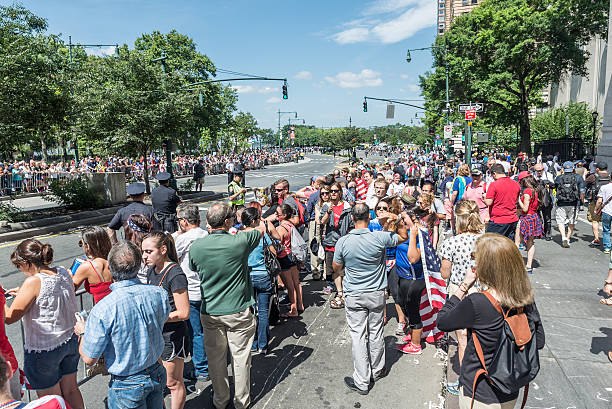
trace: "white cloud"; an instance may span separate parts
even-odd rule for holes
[[[413,84],[409,84],[406,86],[408,89],[408,90],[414,93],[420,93],[421,89],[420,86]]]
[[[295,79],[302,80],[310,80],[312,79],[312,75],[311,72],[307,71],[299,71],[294,77]]]
[[[371,42],[379,42],[385,44],[396,43],[411,37],[422,29],[436,25],[436,10],[437,2],[430,0],[376,0],[363,10],[362,14],[366,17],[347,22],[344,26],[349,27],[331,36],[334,41],[340,44],[346,44],[370,41]]]
[[[274,92],[280,92],[281,88],[280,87],[276,88],[270,87],[262,87],[258,89],[257,88],[257,92],[262,94],[266,94]]]
[[[84,48],[85,52],[89,55],[98,56],[96,57],[110,56],[114,56],[115,54],[115,46],[108,46],[106,47],[90,47]]]
[[[400,78],[403,79],[408,79],[411,77],[407,74],[400,74]]]
[[[280,102],[281,100],[280,98],[276,97],[272,97],[268,99],[267,98],[266,103],[267,103],[271,104]]]
[[[251,93],[255,91],[255,87],[251,85],[232,85],[232,89],[233,88],[240,94],[242,94]]]
[[[380,77],[381,73],[368,69],[363,69],[360,73],[344,72],[339,72],[335,77],[326,76],[325,80],[331,83],[333,83],[343,88],[374,87],[382,85],[383,81]]]

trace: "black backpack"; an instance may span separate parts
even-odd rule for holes
[[[587,197],[589,201],[596,201],[597,199],[598,193],[601,187],[609,183],[610,183],[610,177],[603,177],[597,176],[595,181],[594,183],[590,185]]]
[[[575,203],[579,201],[579,195],[578,188],[576,178],[576,174],[572,173],[567,173],[559,176],[559,183],[557,187],[557,202]]]
[[[516,393],[524,386],[524,394],[521,409],[525,406],[527,399],[529,384],[537,375],[540,368],[539,355],[535,338],[535,328],[534,323],[529,321],[522,307],[516,310],[511,310],[504,312],[501,306],[489,292],[483,293],[504,319],[503,328],[494,357],[488,366],[486,365],[482,348],[476,334],[472,331],[472,336],[477,354],[482,366],[476,373],[473,385],[472,408],[473,406],[477,381],[483,374],[494,388],[505,394]],[[516,314],[510,315],[511,311]]]

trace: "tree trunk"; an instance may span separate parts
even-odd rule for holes
[[[65,137],[62,135],[60,138],[60,144],[62,148],[62,160],[65,164],[67,161],[67,153],[66,142],[67,144]]]
[[[41,145],[42,160],[46,162],[48,162],[47,159],[48,159],[47,154],[47,147],[45,138],[44,133],[39,130],[38,132]]]
[[[529,109],[528,100],[528,96],[525,89],[523,80],[520,81],[521,97],[521,101],[519,122],[520,132],[520,138],[519,151],[524,152],[528,155],[531,155],[531,143],[530,126]]]
[[[144,161],[144,166],[143,173],[144,181],[146,189],[146,195],[150,195],[151,192],[149,180],[148,159],[147,154],[148,156],[148,153],[146,149],[145,149],[143,153]]]

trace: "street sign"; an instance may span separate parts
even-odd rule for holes
[[[459,104],[458,108],[459,112],[464,112],[472,110],[477,112],[481,112],[485,106],[481,103],[472,103],[470,104]]]
[[[295,128],[296,127],[292,126],[291,125],[290,130],[294,131],[292,130],[295,130]]]
[[[489,133],[480,131],[478,131],[477,133],[476,131],[477,142],[480,143],[485,143],[489,141]]]
[[[452,131],[453,127],[450,125],[445,125],[444,128],[444,138],[447,139],[452,137]]]
[[[386,119],[393,119],[394,117],[395,105],[391,104],[387,104],[386,117]]]
[[[452,121],[451,126],[455,127],[456,126],[461,126],[465,125],[461,122],[453,122]]]
[[[467,120],[471,120],[475,119],[476,110],[466,110],[465,113],[465,119]]]

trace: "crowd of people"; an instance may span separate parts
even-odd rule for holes
[[[125,174],[128,181],[144,181],[145,166],[150,177],[154,177],[160,173],[168,171],[165,155],[153,153],[147,158],[122,157],[118,156],[102,157],[89,156],[81,158],[78,162],[74,160],[45,162],[44,160],[14,160],[0,161],[0,196],[6,196],[24,193],[40,193],[47,192],[50,184],[53,180],[69,178],[85,174],[105,172],[120,172]],[[282,149],[272,148],[263,150],[257,149],[236,154],[177,155],[173,157],[173,172],[175,176],[193,176],[196,183],[207,175],[213,175],[232,172],[235,166],[245,170],[259,169],[272,164],[283,163],[295,160],[300,153],[297,149],[291,148]]]
[[[106,229],[94,226],[83,231],[79,243],[85,258],[72,272],[53,264],[53,248],[32,238],[15,247],[11,260],[27,277],[5,312],[5,324],[24,320],[26,360],[21,364],[30,385],[40,396],[59,395],[74,409],[85,407],[76,382],[76,365],[81,358],[94,373],[110,373],[108,403],[110,408],[163,408],[164,387],[169,389],[172,409],[185,406],[184,361],[191,355],[194,370],[185,377],[212,382],[214,408],[226,408],[231,400],[226,355],[229,350],[233,365],[234,407],[239,409],[251,406],[250,385],[251,356],[270,353],[270,319],[275,299],[286,297],[279,316],[289,324],[305,310],[303,279],[324,280],[330,309],[344,309],[352,343],[354,372],[343,380],[347,388],[364,396],[387,375],[383,327],[394,319],[399,351],[409,355],[422,354],[423,342],[436,342],[452,331],[457,340],[460,371],[459,381],[445,385],[449,393],[459,395],[461,408],[469,408],[473,400],[482,408],[513,408],[520,389],[537,375],[537,350],[544,346],[544,333],[530,281],[537,239],[550,239],[553,211],[560,232],[562,247],[569,248],[579,208],[589,202],[589,215],[595,236],[591,244],[609,253],[612,216],[612,189],[606,163],[565,162],[520,154],[512,163],[505,154],[478,155],[471,164],[436,153],[421,153],[392,162],[372,164],[354,162],[327,175],[313,176],[310,185],[292,192],[288,181],[281,178],[250,203],[245,202],[242,174],[234,168],[230,180],[229,201],[212,204],[203,225],[197,205],[181,201],[176,208],[176,232],[160,226],[145,203],[130,204]],[[521,346],[510,351],[529,354],[521,360],[528,367],[506,387],[484,369],[491,368],[516,374],[498,351],[511,343]],[[83,284],[96,303],[86,320],[77,315],[74,291]],[[4,335],[0,331],[0,348],[13,371],[19,366]],[[612,294],[612,268],[603,291]],[[124,228],[123,240],[117,240],[115,230]],[[603,224],[603,237],[599,236],[599,223]],[[506,339],[508,332],[522,335]]]

